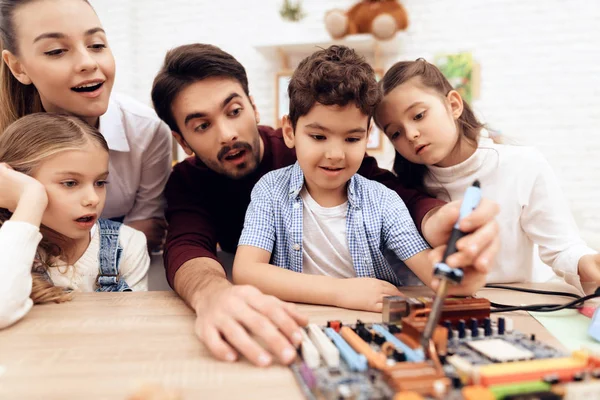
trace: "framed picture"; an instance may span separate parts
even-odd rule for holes
[[[291,77],[293,73],[293,70],[284,70],[276,73],[275,84],[275,91],[276,95],[275,102],[275,127],[281,127],[281,120],[284,115],[288,114],[289,110],[289,98],[287,90]]]
[[[371,126],[367,143],[367,150],[369,154],[376,153],[382,151],[383,147],[383,143],[382,142],[383,138],[383,134],[375,124],[373,119],[371,119]],[[384,72],[382,69],[376,67],[375,72],[377,80],[378,81],[383,78]]]
[[[471,102],[479,97],[479,70],[478,65],[474,60],[471,52],[464,52],[455,54],[440,54],[435,57],[435,64],[440,70],[452,85],[467,102]]]

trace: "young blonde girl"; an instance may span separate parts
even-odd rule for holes
[[[109,168],[114,178],[108,194],[103,217],[121,220],[146,234],[151,248],[161,245],[165,232],[163,191],[170,172],[171,162],[171,131],[156,115],[152,109],[128,97],[113,93],[115,74],[115,63],[106,34],[97,15],[87,0],[0,0],[0,39],[3,60],[0,64],[0,132],[17,119],[34,112],[52,112],[77,116],[99,129],[107,141],[110,152]]]
[[[147,290],[147,273],[150,263],[144,234],[119,223],[98,218],[105,204],[108,169],[108,147],[103,137],[97,130],[78,118],[48,113],[35,113],[24,117],[11,124],[0,137],[0,328],[8,326],[22,318],[35,303],[62,302],[71,299],[71,291],[118,291]]]
[[[553,171],[540,152],[531,147],[495,144],[469,106],[453,88],[437,67],[421,59],[411,62],[398,62],[386,73],[381,83],[384,96],[375,113],[375,121],[392,142],[396,150],[394,170],[398,177],[406,186],[423,189],[441,199],[448,201],[461,199],[465,190],[476,179],[480,181],[483,195],[501,205],[498,220],[502,245],[495,267],[488,276],[488,282],[527,282],[548,280],[554,275],[552,271],[578,287],[580,282],[600,283],[600,257],[581,240],[575,223]],[[540,265],[535,267],[534,243],[539,245],[541,260],[553,270]]]

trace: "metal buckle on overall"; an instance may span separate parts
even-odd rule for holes
[[[99,279],[100,281],[101,277],[105,277],[109,278],[114,277],[117,283],[119,282],[120,273],[116,273],[118,274],[98,274],[98,275],[96,279],[96,285],[99,286],[100,286]]]

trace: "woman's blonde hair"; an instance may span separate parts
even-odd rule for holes
[[[23,117],[11,124],[0,136],[0,162],[8,164],[14,170],[31,176],[46,159],[59,153],[71,150],[78,150],[90,142],[97,145],[108,152],[108,146],[104,138],[98,130],[77,117],[50,113],[35,113]],[[35,303],[56,302],[62,302],[70,299],[70,295],[61,288],[55,287],[48,277],[47,270],[52,266],[52,260],[62,255],[62,250],[59,244],[52,242],[45,236],[40,243],[32,269],[33,284],[32,291],[30,296]],[[11,217],[11,212],[6,209],[0,208],[0,225]],[[49,229],[41,226],[42,233]]]
[[[9,67],[2,60],[0,67],[0,132],[2,132],[13,122],[21,117],[32,113],[44,111],[39,93],[33,84],[25,85],[18,81],[13,75]],[[0,0],[0,51],[7,50],[17,57],[19,55],[18,48],[18,41],[14,21],[14,15],[18,8],[29,3],[41,0]],[[80,0],[84,1],[89,4],[88,0]]]

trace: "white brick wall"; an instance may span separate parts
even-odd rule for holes
[[[600,173],[600,4],[598,0],[484,0],[403,0],[411,21],[408,31],[401,34],[401,45],[396,59],[432,58],[438,52],[472,51],[481,68],[481,98],[472,104],[491,126],[521,143],[536,144],[553,166],[582,228],[600,231],[600,188],[597,177]],[[267,58],[253,47],[266,42],[322,39],[326,35],[322,20],[325,11],[332,8],[349,8],[354,0],[303,0],[308,16],[299,24],[281,23],[278,12],[282,0],[232,0],[225,2],[201,0],[91,0],[108,32],[118,67],[116,89],[148,103],[151,83],[167,49],[190,42],[206,42],[218,45],[238,58],[247,69],[252,93],[265,124],[273,124],[274,73],[278,70],[278,60]],[[389,165],[388,153],[382,157],[383,164]]]

